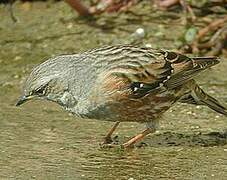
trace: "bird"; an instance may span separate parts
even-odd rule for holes
[[[67,111],[83,120],[88,119],[94,119],[115,122],[113,126],[104,138],[103,145],[113,145],[111,136],[121,122],[136,122],[145,124],[145,130],[135,136],[120,146],[124,148],[129,148],[133,147],[147,135],[153,133],[157,130],[162,115],[177,102],[198,105],[204,105],[221,114],[227,117],[227,110],[219,101],[212,97],[202,90],[193,78],[201,72],[219,63],[220,59],[217,57],[189,57],[180,53],[163,49],[157,49],[149,47],[141,47],[134,45],[110,45],[92,49],[81,53],[68,55],[62,55],[50,58],[34,68],[25,82],[22,95],[17,102],[16,107],[32,99],[45,99],[57,103]]]

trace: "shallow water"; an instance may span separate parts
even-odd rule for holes
[[[181,22],[174,13],[170,18],[163,17],[161,12],[154,13],[148,8],[143,11],[149,11],[148,16],[143,16],[139,6],[132,9],[141,16],[124,15],[107,17],[98,18],[96,23],[76,17],[74,13],[64,2],[53,3],[21,3],[17,2],[14,7],[14,12],[19,22],[13,23],[6,8],[1,4],[0,9],[0,110],[0,179],[7,179],[131,179],[227,179],[227,122],[225,117],[221,116],[205,107],[200,107],[178,104],[166,113],[161,122],[159,132],[149,136],[143,141],[148,145],[142,148],[138,147],[131,151],[123,151],[117,148],[108,150],[99,148],[99,143],[112,123],[92,120],[78,119],[72,116],[53,103],[44,101],[36,101],[28,103],[20,108],[13,106],[20,94],[24,79],[35,65],[54,55],[72,53],[107,44],[129,43],[136,28],[143,27],[147,33],[144,43],[151,43],[153,47],[163,47],[173,49],[177,47],[176,38],[183,30]],[[202,74],[198,79],[205,90],[223,102],[227,102],[227,78],[225,72],[227,68],[227,61],[223,61],[221,64]],[[143,129],[143,125],[135,123],[122,123],[116,133],[119,137],[119,141],[123,142]]]

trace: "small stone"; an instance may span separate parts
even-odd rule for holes
[[[152,45],[150,44],[145,44],[145,47],[150,48],[152,48]]]
[[[143,38],[145,37],[145,32],[143,28],[138,28],[135,32],[135,33],[138,37]]]
[[[209,90],[209,94],[214,94],[217,93],[213,90]]]
[[[67,29],[71,29],[73,27],[73,23],[69,23],[67,26]]]
[[[132,35],[133,39],[134,39],[136,40],[141,39],[145,37],[145,32],[143,28],[140,28],[136,29],[136,30]]]
[[[17,61],[18,60],[22,59],[22,57],[21,56],[17,56],[13,59]]]
[[[191,126],[191,129],[199,129],[201,127],[197,125],[198,126]]]
[[[17,75],[16,73],[13,77],[16,79],[20,78],[19,77],[18,73]]]
[[[131,177],[127,180],[135,180],[135,179]]]
[[[191,115],[192,113],[193,112],[189,111],[185,114]]]
[[[220,118],[220,116],[218,115],[216,115],[215,118]]]

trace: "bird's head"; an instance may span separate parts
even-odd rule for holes
[[[45,99],[57,102],[60,96],[64,93],[66,86],[63,85],[61,79],[62,75],[62,71],[59,68],[55,68],[51,67],[44,63],[36,67],[31,73],[27,79],[25,84],[23,90],[22,96],[19,99],[16,104],[16,106],[18,106],[24,103],[29,100],[34,99]]]

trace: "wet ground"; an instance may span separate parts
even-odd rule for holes
[[[107,44],[129,43],[132,39],[131,34],[139,27],[144,28],[147,34],[144,43],[149,43],[154,47],[173,49],[178,45],[177,37],[183,30],[182,20],[174,13],[166,15],[161,12],[152,12],[148,6],[142,7],[138,6],[133,9],[133,14],[112,15],[108,17],[103,16],[95,21],[89,21],[77,17],[74,13],[64,2],[52,3],[21,3],[17,2],[14,7],[14,12],[18,22],[14,23],[10,18],[8,10],[5,6],[0,5],[0,141],[0,179],[125,179],[129,180],[152,179],[227,179],[227,119],[205,107],[178,104],[166,113],[161,122],[160,129],[156,134],[148,136],[144,141],[148,146],[128,151],[122,151],[118,149],[104,150],[99,148],[99,143],[112,123],[80,119],[75,118],[53,103],[47,102],[33,101],[17,109],[14,105],[21,91],[22,85],[31,68],[48,58],[55,55],[79,52],[91,48]],[[222,58],[224,62],[202,74],[198,79],[204,89],[227,105],[227,79],[226,75],[227,59]],[[130,123],[122,123],[116,133],[119,137],[119,141],[123,142],[143,129],[142,124]]]

